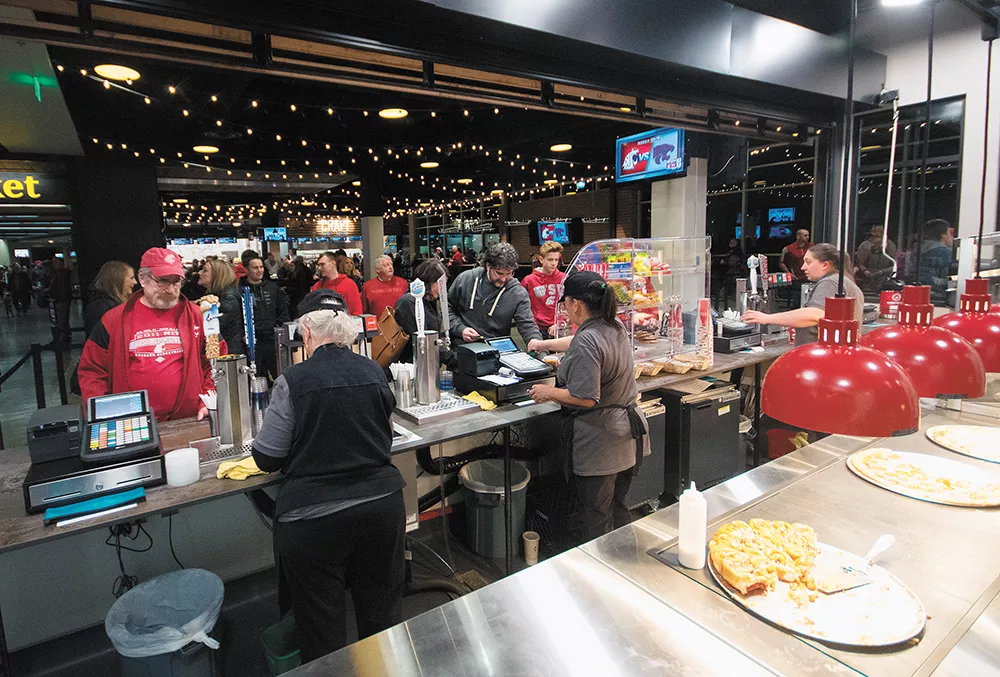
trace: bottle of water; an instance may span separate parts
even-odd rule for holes
[[[439,379],[439,390],[444,391],[450,391],[454,390],[453,373],[449,370],[443,367],[442,368]]]

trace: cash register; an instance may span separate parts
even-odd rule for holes
[[[454,374],[455,389],[463,393],[476,391],[497,404],[527,399],[532,386],[538,383],[554,385],[555,379],[549,365],[519,350],[511,337],[501,337],[460,345],[455,348],[458,366]]]
[[[94,397],[87,402],[87,413],[83,432],[76,447],[65,458],[32,463],[23,482],[23,490],[26,512],[32,513],[138,487],[153,486],[165,483],[165,476],[155,418],[148,402],[148,394],[145,390]]]

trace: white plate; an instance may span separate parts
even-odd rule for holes
[[[880,487],[912,498],[940,504],[964,507],[994,507],[1000,505],[1000,476],[977,467],[946,458],[916,453],[877,448],[871,448],[854,453],[847,460],[848,468],[858,476]],[[877,452],[889,452],[897,457],[892,463],[897,466],[912,465],[933,479],[942,479],[970,484],[971,491],[949,490],[944,486],[931,490],[905,486],[899,482],[869,475],[861,463],[868,455]]]
[[[1000,463],[1000,428],[983,426],[955,425],[941,425],[929,428],[926,432],[927,437],[936,444],[957,453],[979,459],[995,463]],[[944,439],[936,439],[935,434],[949,433],[958,438],[951,441]]]
[[[874,565],[871,571],[873,582],[861,587],[829,595],[816,591],[815,600],[800,606],[789,596],[790,584],[779,581],[772,592],[752,592],[745,596],[727,584],[709,561],[707,566],[716,581],[734,601],[756,615],[772,623],[802,636],[836,645],[875,647],[899,645],[921,634],[926,621],[926,614],[922,604],[913,591],[887,571]],[[816,570],[848,565],[858,567],[866,565],[863,558],[830,545],[818,543],[819,553],[816,559]]]

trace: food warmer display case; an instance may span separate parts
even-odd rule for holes
[[[664,359],[678,354],[695,352],[699,299],[708,298],[710,291],[710,237],[677,237],[679,238],[619,239],[593,241],[581,248],[568,267],[567,273],[583,270],[593,271],[602,275],[613,287],[618,300],[618,315],[630,333],[636,363]],[[560,305],[556,317],[560,337],[572,332],[565,312]]]

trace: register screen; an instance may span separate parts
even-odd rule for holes
[[[104,420],[134,414],[144,413],[144,399],[142,393],[135,392],[101,397],[92,399],[93,415],[94,419]]]
[[[501,338],[487,341],[488,345],[496,349],[501,353],[515,352],[519,350],[511,338]]]

